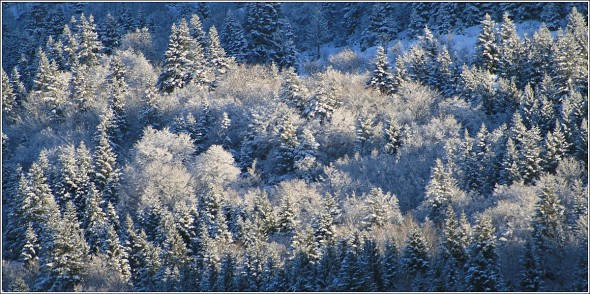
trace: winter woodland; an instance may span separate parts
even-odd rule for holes
[[[280,3],[132,2],[76,3],[2,2],[2,291],[271,291],[588,291],[588,4],[583,2],[407,3],[333,2]]]

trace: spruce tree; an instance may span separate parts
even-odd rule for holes
[[[294,69],[295,68],[290,67],[285,70],[284,78],[281,85],[280,96],[289,106],[293,107],[299,111],[299,113],[303,113],[305,105],[306,97],[306,90],[303,85]]]
[[[467,254],[468,238],[465,231],[461,227],[459,221],[456,216],[454,211],[451,206],[447,212],[447,213],[443,230],[443,239],[442,244],[444,249],[443,253],[446,258],[452,258],[460,265],[464,265],[467,260],[468,256]]]
[[[467,272],[465,278],[465,286],[468,291],[504,291],[504,281],[498,266],[498,255],[496,249],[497,245],[496,242],[495,229],[489,216],[484,216],[479,219],[478,225],[474,229],[474,233],[469,250],[469,259],[466,265]]]
[[[223,28],[222,27],[221,43],[227,54],[235,58],[237,62],[241,63],[245,61],[247,46],[247,42],[244,36],[244,32],[240,24],[233,14],[234,13],[229,12],[226,17]]]
[[[555,127],[554,131],[547,134],[545,139],[544,162],[544,170],[552,172],[556,169],[559,163],[566,155],[569,149],[570,145],[567,141],[564,134],[562,130],[561,124],[558,120]]]
[[[436,223],[442,223],[449,207],[457,194],[459,193],[457,183],[448,168],[444,166],[441,160],[437,159],[433,168],[431,177],[426,189],[425,201],[428,205],[428,215],[431,220]]]
[[[246,29],[249,41],[249,51],[248,60],[253,63],[270,63],[279,48],[279,44],[276,39],[279,27],[280,11],[280,3],[264,3],[258,2],[256,3],[249,3],[247,7],[247,12]]]
[[[16,98],[10,81],[6,72],[2,69],[2,111],[4,117],[11,116],[13,115],[13,111],[15,107]]]
[[[220,77],[226,73],[230,65],[233,61],[233,59],[226,57],[226,52],[221,46],[218,33],[216,28],[213,25],[209,30],[209,38],[207,56],[209,65],[212,69],[215,80],[211,83],[210,87],[215,88],[218,81]]]
[[[281,127],[279,141],[280,139],[280,145],[278,150],[277,159],[277,168],[279,173],[283,174],[291,172],[294,168],[295,158],[295,149],[299,144],[297,139],[295,127],[294,127],[290,118],[286,117]]]
[[[92,89],[90,83],[89,84],[88,68],[87,66],[79,63],[77,59],[74,59],[70,66],[72,74],[72,78],[70,81],[70,101],[72,101],[75,106],[76,110],[82,113],[86,112],[90,110],[93,97],[92,96]]]
[[[408,233],[406,244],[404,248],[402,257],[400,261],[401,266],[405,269],[407,275],[412,283],[412,288],[419,291],[424,289],[425,277],[431,266],[428,255],[427,244],[419,228],[414,226]]]
[[[177,88],[183,88],[193,79],[195,66],[195,61],[191,54],[203,53],[201,45],[192,38],[189,34],[189,30],[185,20],[183,19],[178,26],[173,24],[167,50],[165,52],[162,66],[162,70],[158,78],[156,85],[161,92],[171,93]],[[194,53],[189,52],[193,49]]]
[[[52,291],[69,292],[79,290],[87,270],[88,256],[88,247],[84,238],[84,234],[77,217],[76,209],[72,202],[67,202],[63,217],[46,224],[50,242],[42,244],[43,253],[41,260],[41,274],[38,279],[36,285],[37,290],[44,291]]]
[[[80,33],[80,40],[78,46],[76,50],[76,57],[80,63],[89,66],[93,66],[99,64],[98,58],[103,46],[99,39],[94,22],[94,18],[91,14],[87,20],[83,13],[80,17],[80,25],[79,29]]]
[[[429,3],[423,3],[417,2],[412,4],[412,8],[410,16],[410,22],[408,26],[409,30],[411,36],[417,36],[424,28],[428,24],[428,20],[430,17]]]
[[[389,65],[387,60],[387,56],[383,47],[379,46],[377,50],[377,55],[375,63],[375,68],[372,75],[371,79],[367,82],[367,86],[377,89],[381,94],[389,95],[394,92],[393,78],[389,72]]]
[[[544,186],[539,194],[539,198],[535,206],[535,212],[532,218],[533,236],[536,247],[544,253],[559,254],[558,250],[563,244],[565,236],[564,235],[564,222],[565,220],[564,209],[552,183],[549,183],[544,185]]]
[[[121,35],[119,30],[119,26],[116,19],[110,14],[112,13],[107,13],[106,18],[102,26],[99,33],[104,46],[102,52],[107,55],[111,55],[113,53],[114,49],[118,47],[121,39]]]
[[[481,22],[482,26],[482,31],[480,34],[476,43],[476,64],[480,66],[484,69],[492,73],[496,72],[499,56],[499,50],[497,46],[496,33],[496,24],[491,18],[489,14],[486,14],[484,20]]]
[[[309,119],[315,119],[319,120],[322,124],[327,122],[331,122],[333,114],[336,108],[340,106],[341,102],[339,99],[339,94],[333,85],[329,85],[327,81],[321,81],[314,95],[310,98],[306,104],[304,112],[304,116]]]
[[[161,120],[162,116],[158,99],[159,98],[159,94],[157,90],[153,85],[149,85],[147,89],[146,89],[142,98],[143,105],[140,114],[139,118],[142,123],[144,127],[147,126],[151,126],[157,129],[160,125]]]
[[[88,242],[90,253],[95,254],[102,252],[104,247],[103,244],[108,240],[107,237],[108,222],[104,211],[102,207],[104,202],[102,198],[102,194],[95,188],[94,184],[91,184],[87,200],[86,210],[84,214],[83,225],[86,239]]]
[[[528,241],[525,246],[525,250],[523,256],[521,257],[521,261],[523,265],[523,269],[520,275],[520,290],[527,292],[536,292],[542,290],[542,273],[540,267],[540,262],[539,258],[538,253],[532,242]]]
[[[27,226],[25,237],[25,242],[23,247],[20,253],[20,260],[24,263],[26,268],[34,268],[38,263],[40,251],[40,245],[36,234],[31,224]]]
[[[381,266],[381,273],[382,287],[379,291],[396,291],[396,283],[395,278],[398,271],[398,259],[399,259],[397,247],[394,240],[386,241],[384,250],[380,260]]]
[[[125,106],[126,94],[128,86],[125,80],[125,76],[126,72],[125,67],[119,56],[115,55],[111,61],[109,73],[107,77],[109,96],[109,105],[113,112],[113,135],[111,138],[115,144],[121,144],[128,128],[127,123],[127,116]]]
[[[385,142],[384,150],[387,154],[396,155],[400,148],[403,142],[402,138],[402,134],[403,130],[399,125],[397,120],[392,119],[388,119],[386,123],[384,130],[384,136]]]
[[[114,204],[118,204],[118,187],[121,174],[117,162],[117,157],[112,148],[107,135],[105,131],[99,131],[99,141],[94,154],[94,183],[96,187],[102,194],[105,200]]]
[[[509,79],[513,77],[519,80],[522,70],[520,63],[523,57],[523,45],[516,31],[516,27],[510,18],[508,13],[506,11],[503,16],[503,22],[499,29],[498,60],[497,66],[499,75]]]

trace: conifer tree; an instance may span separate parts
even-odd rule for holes
[[[102,42],[104,46],[102,52],[110,56],[113,53],[114,49],[118,47],[120,42],[121,36],[119,28],[119,24],[118,24],[116,19],[110,14],[112,13],[107,13],[106,19],[101,27],[100,34]]]
[[[394,240],[389,240],[385,243],[385,247],[380,261],[381,271],[380,269],[381,274],[382,286],[381,291],[395,291],[396,287],[395,277],[398,271],[398,259],[399,259],[397,247],[395,244]]]
[[[306,97],[306,90],[299,79],[299,78],[293,67],[288,67],[285,71],[283,82],[281,85],[280,96],[288,105],[297,109],[301,113],[303,113],[305,104]]]
[[[373,5],[371,14],[369,19],[370,21],[368,27],[363,33],[363,38],[362,43],[364,49],[375,45],[386,46],[389,41],[393,40],[399,31],[398,24],[393,18],[393,13],[391,5],[388,3],[375,3]]]
[[[80,63],[85,65],[90,66],[98,65],[99,61],[98,60],[100,51],[102,50],[103,46],[99,39],[94,22],[94,18],[91,14],[87,20],[83,13],[80,17],[80,27],[78,28],[80,32],[80,40],[78,46],[76,50],[76,57]]]
[[[339,93],[337,93],[335,87],[332,85],[328,85],[327,81],[321,81],[315,93],[308,101],[305,108],[304,113],[305,118],[319,119],[320,123],[331,122],[333,114],[335,110],[341,103],[339,100]]]
[[[120,177],[120,171],[117,165],[117,157],[112,148],[109,141],[108,136],[102,129],[99,133],[99,141],[94,154],[94,183],[96,187],[102,194],[105,200],[114,204],[118,204],[118,188]]]
[[[85,219],[83,217],[86,210],[87,204],[88,195],[91,187],[91,175],[93,174],[92,159],[90,152],[82,140],[79,145],[76,149],[76,161],[78,174],[77,179],[77,188],[76,193],[73,197],[73,202],[77,208],[78,214],[78,219],[83,220]]]
[[[424,280],[426,275],[430,268],[430,263],[428,253],[427,244],[419,228],[417,227],[413,227],[408,234],[402,257],[400,261],[401,266],[405,269],[406,273],[410,278],[412,282],[412,288],[417,290],[424,289]]]
[[[399,150],[402,144],[402,135],[403,129],[399,125],[397,120],[392,119],[388,119],[386,123],[384,130],[384,135],[385,143],[384,150],[387,154],[396,155]]]
[[[208,46],[207,37],[201,21],[201,17],[203,17],[196,14],[192,14],[190,19],[189,22],[189,30],[191,38],[200,44],[201,48],[207,48]]]
[[[510,185],[514,182],[521,182],[522,180],[518,164],[518,155],[515,143],[511,138],[509,138],[506,145],[506,151],[502,160],[502,169],[500,173],[499,183],[506,185]]]
[[[460,192],[456,181],[452,176],[451,172],[443,165],[441,160],[437,159],[433,168],[430,181],[426,188],[426,193],[425,200],[428,204],[428,210],[429,218],[436,223],[442,223],[447,213],[447,210],[456,196]]]
[[[213,25],[209,30],[209,38],[207,56],[209,65],[212,69],[214,77],[214,82],[213,80],[209,88],[215,88],[219,78],[226,73],[230,65],[233,61],[233,59],[226,57],[226,52],[221,46],[218,33],[216,28]]]
[[[2,71],[2,111],[4,117],[8,116],[12,116],[15,106],[16,98],[10,81],[6,73],[3,68]]]
[[[23,223],[24,225],[31,224],[39,236],[41,232],[41,229],[48,220],[56,214],[59,218],[59,211],[52,192],[44,172],[45,169],[43,161],[47,160],[42,152],[38,161],[32,164],[27,175],[27,181],[23,183],[21,182],[23,190],[20,191],[25,193],[25,198],[23,199],[22,208],[26,222]],[[55,207],[56,211],[52,211]]]
[[[499,75],[505,78],[515,77],[517,80],[521,80],[519,76],[522,71],[521,65],[520,65],[524,48],[522,42],[517,34],[516,27],[510,18],[508,13],[506,11],[503,16],[503,22],[499,30],[498,61],[497,66]]]
[[[247,12],[246,29],[249,41],[249,52],[248,60],[253,63],[270,63],[273,59],[273,57],[279,48],[279,44],[276,39],[279,28],[280,10],[280,3],[262,3],[250,3],[247,7]]]
[[[192,55],[198,55],[203,53],[203,47],[191,37],[185,20],[183,19],[178,26],[173,23],[168,47],[164,55],[162,67],[162,71],[159,76],[156,85],[161,92],[171,93],[177,88],[183,88],[193,79],[194,75],[200,73],[194,73],[195,66],[195,60]]]
[[[527,65],[524,74],[526,74],[531,84],[539,84],[544,78],[544,76],[552,72],[553,56],[553,48],[555,40],[553,36],[545,24],[541,24],[541,27],[534,33],[530,42],[526,48],[525,52],[527,55]]]
[[[37,236],[30,223],[27,227],[25,237],[25,242],[23,247],[20,253],[20,260],[23,261],[26,267],[31,268],[35,267],[38,263],[40,251],[40,247]]]
[[[77,110],[83,113],[88,111],[90,109],[92,101],[92,91],[91,86],[88,79],[88,67],[85,65],[79,63],[77,59],[74,59],[70,65],[70,69],[72,73],[72,78],[70,81],[70,100],[74,103],[76,110]]]
[[[96,189],[93,183],[92,183],[89,191],[85,214],[84,213],[83,227],[85,230],[85,235],[88,242],[90,253],[95,254],[103,251],[104,246],[103,245],[107,238],[108,223],[105,212],[102,208],[104,201],[102,198],[102,194]]]
[[[87,270],[88,254],[88,247],[84,239],[84,234],[76,215],[77,215],[76,209],[72,202],[68,202],[62,219],[59,218],[46,224],[50,241],[42,244],[43,254],[41,260],[41,274],[38,279],[36,285],[37,290],[44,291],[59,291],[68,292],[80,290],[80,285],[83,280]]]
[[[482,26],[482,31],[480,34],[476,43],[476,54],[477,64],[481,66],[483,69],[487,70],[492,73],[496,72],[499,56],[499,50],[497,46],[496,33],[496,24],[491,18],[489,14],[486,14],[484,20],[481,22]]]
[[[563,227],[565,218],[564,213],[564,209],[552,183],[548,183],[542,188],[535,206],[535,213],[532,218],[533,236],[536,247],[543,252],[545,253],[560,254],[556,251],[563,245],[564,239],[564,229]]]
[[[394,92],[393,78],[389,72],[389,65],[387,60],[387,56],[383,47],[379,46],[377,50],[377,55],[375,63],[375,68],[373,74],[371,78],[367,83],[367,85],[376,89],[382,94],[389,95]]]
[[[244,32],[240,24],[235,17],[233,13],[229,12],[226,17],[222,31],[221,40],[222,47],[226,50],[227,54],[235,58],[237,62],[241,63],[245,61],[247,46],[247,42],[244,36]]]
[[[156,89],[153,85],[149,85],[145,91],[142,97],[142,102],[144,103],[141,110],[139,118],[143,125],[144,126],[151,126],[155,128],[159,128],[162,116],[158,99],[159,94]]]
[[[427,24],[430,17],[429,3],[423,3],[417,2],[412,4],[412,8],[410,16],[410,22],[408,26],[411,36],[417,36],[424,28]]]
[[[504,283],[503,278],[498,267],[498,255],[496,251],[497,244],[496,243],[495,229],[489,216],[482,216],[474,230],[474,234],[469,249],[469,259],[466,265],[467,271],[465,278],[466,290],[471,291],[504,291]]]
[[[402,217],[398,204],[398,200],[396,196],[389,193],[385,193],[379,188],[372,188],[365,199],[365,212],[364,224],[368,227],[373,229],[382,227],[387,223],[393,221],[397,223],[401,223]]]
[[[533,244],[530,241],[525,244],[525,250],[521,260],[523,264],[523,269],[520,276],[520,286],[522,291],[529,292],[536,292],[542,290],[542,281],[539,256],[537,251]]]
[[[337,277],[334,281],[333,287],[335,291],[361,291],[363,279],[363,270],[359,261],[362,248],[362,244],[358,233],[355,233],[347,243],[342,249],[343,256]]]
[[[277,168],[279,172],[283,174],[291,172],[294,168],[295,158],[295,149],[299,144],[297,138],[295,129],[290,118],[286,117],[281,127],[280,132],[280,144],[277,156]]]
[[[278,49],[273,56],[273,61],[279,68],[281,70],[288,68],[297,66],[297,49],[294,43],[294,38],[295,38],[292,27],[287,20],[281,19],[279,22],[279,30],[277,34],[276,41],[279,44]]]
[[[119,144],[123,142],[123,137],[128,129],[127,124],[127,118],[125,106],[125,96],[128,86],[125,80],[125,76],[126,72],[125,67],[119,56],[114,56],[111,61],[109,73],[107,77],[107,81],[109,85],[109,105],[113,112],[113,135],[111,139],[114,143]]]
[[[236,257],[234,257],[232,253],[226,251],[223,255],[220,262],[220,268],[215,285],[213,291],[221,291],[228,292],[237,291],[238,289],[235,284],[235,270],[237,266],[237,262]]]
[[[545,156],[543,156],[544,160],[544,171],[554,171],[557,167],[559,163],[566,155],[569,149],[570,145],[567,141],[561,127],[561,123],[557,121],[555,128],[553,132],[547,133],[545,140]]]
[[[443,230],[443,235],[444,235],[442,243],[444,249],[444,253],[446,258],[452,258],[460,265],[464,265],[468,258],[467,254],[468,238],[465,231],[461,227],[459,222],[452,207],[450,207],[447,213]]]
[[[15,66],[12,71],[9,80],[11,84],[13,92],[15,96],[15,101],[14,108],[20,109],[22,106],[26,98],[27,92],[23,82],[22,82],[20,73],[19,72],[17,67]]]
[[[277,227],[280,232],[284,232],[286,233],[293,234],[298,226],[299,222],[293,206],[294,205],[293,201],[290,196],[286,196],[282,198],[279,210],[278,218],[277,223]]]
[[[106,238],[107,238],[104,242],[103,249],[109,259],[109,264],[112,268],[120,277],[124,282],[129,282],[131,277],[131,269],[129,263],[129,259],[127,249],[122,245],[120,243],[119,237],[115,229],[115,227],[112,223],[108,223],[106,231]]]

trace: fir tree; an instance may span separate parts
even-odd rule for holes
[[[469,250],[469,259],[466,265],[467,271],[465,278],[466,290],[471,291],[504,291],[504,283],[503,278],[498,267],[498,256],[496,250],[496,242],[495,229],[492,224],[491,219],[487,216],[483,216],[479,221],[477,226],[474,229],[474,235]]]
[[[414,226],[409,232],[400,262],[401,266],[405,269],[406,273],[412,282],[412,288],[417,290],[424,289],[424,285],[423,285],[425,277],[430,268],[430,263],[428,253],[427,244],[419,228]]]
[[[4,117],[9,116],[13,116],[13,111],[15,107],[16,98],[10,81],[6,73],[3,68],[2,71],[2,111]]]
[[[116,19],[109,13],[108,13],[99,33],[101,37],[102,44],[104,45],[102,52],[110,56],[113,53],[114,49],[118,47],[120,42],[121,36],[119,29],[119,26]]]
[[[212,69],[215,77],[215,79],[210,86],[214,88],[219,78],[226,73],[230,65],[234,61],[230,58],[226,57],[226,51],[221,47],[218,33],[216,28],[213,25],[209,30],[209,45],[208,49],[207,54],[209,65]]]
[[[394,39],[398,32],[398,23],[393,18],[393,10],[390,4],[386,3],[374,3],[372,9],[369,25],[363,34],[362,44],[364,49],[375,45],[386,46],[388,42]]]
[[[417,36],[424,28],[427,24],[430,17],[429,3],[413,3],[411,12],[410,17],[410,22],[408,26],[411,36]]]
[[[559,163],[566,155],[569,149],[569,144],[566,139],[561,127],[561,123],[557,121],[555,128],[552,133],[547,133],[545,140],[545,156],[543,156],[544,160],[544,170],[553,172],[557,167]]]
[[[486,14],[484,20],[481,22],[482,26],[482,31],[479,36],[476,45],[476,54],[477,64],[481,66],[483,69],[487,70],[493,74],[496,70],[497,66],[499,57],[499,50],[497,46],[496,33],[496,24],[491,18],[489,14]]]
[[[539,199],[536,203],[535,208],[535,213],[532,218],[533,236],[536,247],[543,252],[557,254],[559,254],[557,250],[563,245],[564,239],[564,230],[563,225],[565,218],[564,213],[564,209],[555,191],[553,184],[549,183],[543,187],[539,195]]]
[[[304,116],[307,118],[319,119],[320,123],[331,122],[334,110],[342,103],[339,100],[339,93],[337,93],[335,87],[332,85],[328,85],[327,81],[322,81],[318,87],[315,93],[308,101],[305,108],[304,112]]]
[[[99,39],[94,22],[94,18],[91,14],[87,20],[83,13],[80,17],[80,41],[78,46],[76,50],[76,57],[79,61],[82,64],[90,66],[98,65],[99,61],[98,60],[100,51],[102,50],[103,46]]]
[[[9,80],[11,84],[15,100],[14,108],[20,109],[24,103],[27,95],[27,91],[21,79],[21,76],[19,72],[17,67],[14,67],[11,73]]]
[[[92,96],[92,89],[88,79],[88,67],[85,65],[79,63],[77,59],[74,59],[70,67],[72,74],[72,78],[70,81],[70,101],[73,101],[76,109],[77,110],[82,113],[86,112],[90,109],[93,97]]]
[[[384,48],[380,46],[377,51],[377,55],[375,63],[375,68],[373,74],[371,78],[366,84],[378,90],[382,94],[389,95],[394,92],[393,78],[389,72],[389,66]]]
[[[451,206],[447,212],[447,213],[443,230],[444,237],[442,243],[444,250],[444,254],[446,258],[452,258],[460,265],[464,265],[467,260],[468,256],[467,255],[468,237],[465,231],[461,227],[460,223],[455,214],[455,213]]]
[[[274,56],[278,49],[279,44],[275,38],[279,28],[280,10],[280,3],[250,3],[247,7],[247,14],[246,29],[249,41],[249,52],[248,60],[253,63],[268,63],[272,61]]]
[[[451,172],[443,165],[441,160],[437,159],[433,168],[430,181],[426,188],[426,193],[425,200],[428,204],[429,213],[428,214],[430,219],[436,223],[442,223],[449,207],[459,191],[456,181],[452,176]]]
[[[189,31],[192,39],[200,44],[201,48],[207,48],[208,46],[207,37],[201,21],[201,17],[203,17],[193,13],[189,21]]]
[[[237,62],[244,62],[247,52],[247,42],[244,36],[244,32],[240,24],[233,14],[234,13],[229,12],[226,17],[222,31],[221,40],[222,47],[226,50],[227,54],[235,58]]]
[[[193,78],[194,73],[192,71],[195,67],[194,61],[191,57],[191,53],[189,51],[194,50],[194,54],[202,53],[202,46],[189,36],[189,30],[186,23],[183,18],[179,26],[173,23],[168,47],[164,55],[164,59],[161,72],[156,85],[161,92],[171,93],[177,88],[184,88]]]
[[[128,129],[127,122],[127,118],[125,106],[125,96],[128,86],[125,79],[126,70],[119,56],[114,56],[110,65],[110,70],[107,79],[109,87],[109,105],[113,112],[113,117],[112,121],[113,125],[113,134],[111,138],[117,145],[123,142],[123,137]]]
[[[43,251],[43,255],[41,259],[41,274],[36,285],[38,290],[45,291],[57,291],[70,292],[75,290],[79,290],[87,270],[88,254],[88,247],[84,239],[83,232],[77,219],[75,206],[70,202],[68,202],[62,219],[52,222],[48,222],[47,226],[51,241],[42,245]]]
[[[40,252],[40,247],[37,236],[30,223],[27,227],[25,237],[25,242],[20,254],[20,260],[24,262],[26,267],[31,268],[35,267],[38,263],[39,258],[38,256]]]
[[[385,142],[384,150],[387,154],[396,155],[400,148],[403,142],[402,135],[403,129],[401,128],[396,120],[391,119],[388,120],[384,129],[384,136]]]
[[[382,286],[381,291],[393,291],[396,289],[396,285],[395,278],[398,271],[398,259],[399,259],[397,247],[395,244],[394,240],[389,240],[385,243],[385,247],[380,261],[381,265],[381,274]]]
[[[94,183],[97,189],[102,193],[105,200],[114,204],[118,204],[118,188],[120,177],[120,172],[117,163],[117,157],[113,150],[109,141],[108,136],[102,129],[99,133],[99,141],[94,154]]]
[[[306,91],[293,67],[289,67],[291,68],[286,69],[283,81],[281,85],[280,96],[288,105],[297,109],[301,113],[303,113],[306,100]]]
[[[538,254],[535,247],[531,242],[527,242],[525,248],[524,255],[522,256],[521,261],[523,264],[523,269],[520,276],[520,286],[522,291],[529,292],[536,292],[542,290],[542,273],[540,267],[540,262]]]
[[[503,15],[503,22],[500,28],[498,50],[498,60],[497,67],[499,75],[505,78],[515,77],[519,80],[519,76],[522,71],[520,64],[521,62],[523,51],[523,45],[516,31],[516,27],[510,18],[507,12]]]
[[[95,188],[94,184],[91,184],[88,197],[85,214],[84,213],[83,227],[85,230],[85,235],[88,242],[90,253],[96,254],[102,251],[104,247],[103,244],[107,239],[107,235],[108,223],[105,212],[102,208],[104,201],[102,198],[102,194]]]

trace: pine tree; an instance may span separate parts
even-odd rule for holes
[[[58,78],[58,70],[55,62],[50,62],[42,49],[37,50],[38,62],[38,68],[33,83],[33,93],[37,96],[39,100],[47,109],[51,114],[59,116],[60,107],[63,105],[63,98],[57,96],[57,91],[59,83]]]
[[[62,149],[63,151],[58,156],[59,163],[58,168],[59,172],[57,176],[55,187],[55,194],[58,205],[63,209],[66,203],[74,198],[78,189],[78,168],[76,162],[75,148],[73,145],[69,145]]]
[[[334,283],[333,287],[334,291],[361,291],[363,279],[362,280],[363,272],[362,266],[359,262],[362,244],[358,233],[355,233],[351,238],[352,240],[345,243],[346,244],[342,249],[343,257],[341,260],[340,269]]]
[[[9,116],[13,116],[13,111],[15,107],[16,98],[10,81],[6,73],[3,68],[2,71],[2,111],[4,117]]]
[[[564,227],[563,227],[565,219],[563,207],[552,183],[547,183],[542,189],[539,195],[539,199],[536,203],[535,208],[535,213],[532,218],[533,236],[536,247],[544,253],[560,254],[557,250],[563,245],[564,239]]]
[[[142,123],[144,127],[147,126],[151,126],[157,129],[160,125],[162,119],[162,115],[158,99],[159,98],[159,94],[157,90],[153,85],[149,85],[147,89],[146,89],[142,98],[143,105],[141,110],[139,119]]]
[[[389,119],[386,123],[383,133],[384,133],[384,137],[385,143],[384,150],[387,154],[396,155],[400,148],[403,142],[402,138],[402,134],[403,130],[399,125],[397,121],[393,119]]]
[[[102,50],[103,46],[99,39],[94,22],[94,18],[91,14],[87,20],[83,13],[80,17],[80,25],[79,29],[80,33],[80,39],[79,44],[76,50],[76,57],[80,63],[85,65],[90,66],[98,65],[99,61],[98,60],[100,51]]]
[[[27,182],[21,182],[19,189],[25,196],[23,200],[21,210],[24,214],[23,216],[26,221],[22,224],[26,226],[30,223],[35,230],[35,232],[40,238],[41,229],[50,219],[56,215],[59,216],[59,211],[47,179],[44,172],[44,161],[46,162],[47,158],[43,158],[45,154],[41,153],[39,160],[32,164],[27,175]]]
[[[229,252],[225,252],[222,257],[220,263],[220,267],[216,282],[213,291],[217,291],[228,292],[237,291],[238,289],[235,284],[235,270],[237,266],[237,261],[233,254]]]
[[[290,118],[286,117],[283,123],[280,128],[280,145],[279,147],[276,162],[277,160],[277,168],[279,173],[283,174],[291,172],[294,168],[295,158],[295,149],[299,144],[298,139],[297,141],[296,131]]]
[[[129,262],[129,258],[127,250],[124,246],[120,244],[119,237],[115,229],[115,227],[112,223],[108,223],[106,231],[106,238],[107,238],[104,242],[103,249],[109,259],[109,264],[112,268],[119,276],[124,282],[129,282],[131,277],[131,270]]]
[[[161,92],[171,93],[177,88],[183,88],[193,79],[195,66],[195,61],[190,54],[202,54],[203,47],[191,37],[185,20],[183,19],[178,26],[173,23],[168,47],[165,53],[161,72],[156,85]]]
[[[402,257],[400,261],[401,266],[405,269],[406,273],[412,282],[412,288],[417,290],[424,289],[424,280],[426,275],[430,268],[430,263],[428,253],[427,244],[419,228],[417,227],[413,227],[408,234]]]
[[[189,22],[189,30],[191,38],[200,44],[201,48],[207,48],[208,46],[207,37],[201,21],[201,17],[203,17],[196,14],[192,14],[190,19]]]
[[[537,250],[530,241],[526,243],[525,248],[524,254],[521,259],[523,265],[523,269],[520,276],[520,289],[525,292],[536,292],[542,290],[542,273],[540,267],[540,262]]]
[[[27,95],[27,91],[25,87],[23,82],[21,80],[21,76],[19,72],[17,67],[15,66],[12,71],[9,80],[11,84],[13,92],[15,96],[15,103],[14,108],[20,109],[24,103],[25,100]]]
[[[77,208],[78,214],[78,219],[84,221],[84,214],[86,210],[87,204],[88,196],[91,190],[91,175],[93,174],[92,159],[90,152],[85,145],[82,140],[76,150],[76,161],[78,174],[77,179],[77,188],[76,193],[73,197],[73,202]]]
[[[253,63],[270,63],[278,49],[279,45],[275,38],[279,28],[280,11],[280,3],[259,3],[250,3],[247,7],[247,14],[246,29],[249,41],[249,51],[248,60]]]
[[[520,80],[520,75],[522,71],[520,64],[523,57],[523,45],[516,31],[516,27],[510,18],[508,13],[506,11],[503,16],[503,22],[500,28],[499,36],[498,53],[499,53],[497,67],[499,75],[508,79],[514,77],[518,80]]]
[[[29,182],[23,171],[21,166],[18,165],[14,168],[7,166],[3,168],[2,203],[5,210],[4,214],[7,218],[3,222],[4,225],[2,234],[3,258],[17,259],[23,247],[26,232],[24,228],[27,226],[26,211],[22,208],[27,195],[27,191],[29,188]]]
[[[526,132],[521,145],[519,164],[521,171],[522,176],[525,183],[533,183],[537,180],[540,175],[541,171],[541,140],[540,131],[537,126],[532,126],[534,127]]]
[[[387,56],[383,47],[379,46],[377,50],[377,55],[375,63],[375,68],[373,74],[371,78],[367,83],[367,85],[374,88],[378,90],[381,94],[390,95],[395,91],[393,83],[393,79],[389,71],[389,65],[387,60]]]
[[[106,18],[101,28],[99,33],[101,38],[102,43],[104,46],[102,52],[107,55],[111,55],[115,49],[120,45],[121,35],[119,29],[119,25],[114,17],[108,12]]]
[[[118,204],[118,188],[120,177],[120,171],[117,162],[117,157],[112,148],[107,133],[101,130],[99,133],[99,141],[94,154],[94,183],[96,187],[102,194],[105,200],[114,204]]]
[[[84,239],[83,232],[78,221],[76,209],[72,202],[68,202],[62,219],[47,223],[47,227],[51,242],[42,244],[43,252],[41,259],[41,274],[36,284],[37,290],[44,291],[59,291],[68,292],[80,290],[80,285],[83,280],[87,270],[88,254],[88,247]]]
[[[466,290],[471,291],[504,291],[504,283],[503,278],[498,267],[498,256],[496,250],[496,241],[495,230],[489,216],[482,216],[474,230],[474,235],[469,250],[469,259],[466,266],[467,272],[465,279],[466,286]]]
[[[365,270],[363,275],[362,290],[365,291],[378,291],[382,286],[382,282],[380,262],[380,256],[376,241],[371,239],[366,239],[363,243],[362,253],[361,254],[360,263]]]
[[[492,73],[495,73],[497,67],[499,56],[499,50],[497,46],[496,33],[496,24],[491,18],[489,14],[486,14],[484,20],[481,22],[482,26],[482,31],[480,34],[476,43],[476,57],[477,61],[476,64],[480,65],[483,69],[487,70]]]
[[[76,50],[78,49],[79,45],[78,36],[69,28],[71,27],[67,25],[68,24],[64,25],[62,33],[60,37],[63,45],[64,61],[65,69],[70,69],[74,61],[77,60]]]
[[[436,223],[442,223],[447,213],[447,210],[456,196],[459,192],[456,180],[452,177],[452,173],[445,167],[440,159],[437,159],[433,168],[430,181],[426,188],[425,200],[428,205],[428,214],[430,219]]]
[[[524,73],[528,78],[531,84],[539,84],[544,78],[544,76],[552,72],[553,56],[554,37],[549,30],[543,23],[541,26],[533,35],[525,51],[527,55],[527,65]]]
[[[571,94],[570,88],[585,93],[588,91],[587,87],[588,71],[586,62],[588,58],[588,37],[586,33],[588,29],[587,24],[582,15],[581,15],[574,6],[567,18],[567,24],[565,29],[565,33],[558,36],[556,47],[554,50],[554,59],[555,77],[557,84],[561,86],[560,91],[561,94]]]
[[[317,170],[315,169],[317,166],[317,152],[319,145],[316,140],[312,132],[308,129],[304,128],[301,132],[298,138],[299,143],[294,150],[294,166],[298,174],[308,181],[312,180],[317,179]]]
[[[38,263],[39,258],[38,256],[40,252],[40,246],[38,242],[37,236],[30,223],[27,227],[25,237],[25,242],[20,254],[20,259],[24,262],[26,267],[31,268],[35,267]]]
[[[95,254],[102,252],[104,247],[103,245],[107,238],[108,221],[107,220],[106,215],[102,207],[104,202],[102,195],[95,187],[92,183],[90,188],[85,212],[82,226],[85,230],[85,236],[89,246],[90,253]]]
[[[514,182],[521,182],[522,180],[518,164],[518,155],[514,140],[509,138],[506,145],[506,151],[502,160],[502,169],[500,175],[499,184],[510,185]]]
[[[244,32],[240,24],[233,14],[234,13],[229,12],[225,18],[224,25],[222,30],[221,41],[222,47],[226,50],[227,54],[235,58],[238,63],[244,62],[247,52],[247,42],[244,36]]]
[[[279,210],[278,218],[277,223],[277,227],[280,232],[284,232],[290,234],[294,234],[299,222],[293,206],[294,205],[293,201],[290,196],[286,196],[282,198]]]

